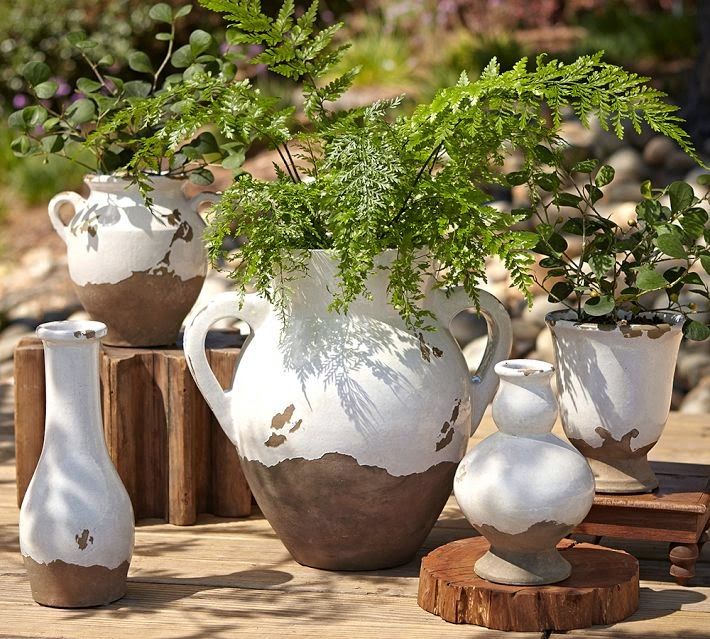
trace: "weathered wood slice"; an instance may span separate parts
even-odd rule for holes
[[[639,567],[636,559],[624,551],[614,550],[591,544],[563,540],[557,547],[572,566],[572,576],[558,584],[543,586],[514,586],[491,583],[477,576],[473,569],[474,563],[489,549],[489,543],[481,536],[452,542],[434,550],[422,559],[418,596],[418,603],[421,608],[450,622],[473,624],[499,630],[514,631],[561,631],[619,622],[635,612],[639,601]]]

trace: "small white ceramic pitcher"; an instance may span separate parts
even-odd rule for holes
[[[153,176],[152,207],[148,208],[137,186],[120,177],[101,175],[87,177],[85,181],[91,192],[87,200],[73,192],[62,192],[49,202],[49,215],[54,228],[67,245],[69,272],[81,303],[93,319],[107,324],[108,330],[104,344],[123,346],[155,346],[175,343],[181,324],[199,295],[207,270],[207,259],[202,241],[205,225],[197,210],[201,202],[215,202],[218,196],[204,192],[189,200],[182,191],[185,181]],[[68,225],[64,225],[58,213],[64,203],[74,206],[75,214]]]

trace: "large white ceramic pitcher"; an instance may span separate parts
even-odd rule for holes
[[[387,299],[387,270],[376,269],[367,284],[373,299],[355,301],[345,316],[327,310],[337,281],[335,260],[325,251],[311,251],[307,274],[289,283],[292,292],[285,322],[260,295],[247,295],[240,309],[237,293],[225,293],[191,314],[186,325],[185,348],[188,364],[197,383],[241,457],[243,468],[260,508],[297,562],[326,569],[378,569],[409,562],[433,526],[451,491],[454,473],[469,440],[498,385],[492,365],[508,356],[511,346],[511,321],[501,302],[481,290],[479,306],[489,325],[489,343],[478,376],[472,383],[464,358],[448,328],[451,318],[474,303],[461,289],[447,297],[440,289],[429,289],[425,305],[436,314],[436,331],[409,331]],[[239,361],[231,390],[224,391],[210,369],[203,344],[211,324],[227,316],[245,320],[253,330]],[[382,254],[377,265],[386,267],[393,257],[393,251]]]

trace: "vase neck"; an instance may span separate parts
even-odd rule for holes
[[[303,269],[294,269],[285,276],[284,280],[292,313],[299,315],[306,314],[325,315],[331,313],[329,307],[340,286],[336,257],[326,251],[310,251],[304,258],[305,273]],[[398,314],[389,301],[389,266],[395,258],[396,251],[386,251],[376,257],[365,283],[366,295],[359,296],[349,304],[349,313],[398,318]],[[434,282],[432,276],[424,275],[422,282],[422,291],[426,297]],[[278,289],[278,277],[275,283]]]
[[[86,453],[99,456],[106,451],[103,433],[100,399],[99,372],[99,355],[100,343],[97,338],[73,343],[45,341],[45,373],[46,395],[45,440],[44,448],[52,450],[54,454],[68,456]]]
[[[500,386],[493,403],[493,417],[499,431],[510,435],[521,436],[533,436],[544,435],[551,432],[557,416],[557,403],[551,388],[551,379],[555,369],[550,363],[534,360],[517,359],[499,362],[495,367],[495,372],[500,378]]]

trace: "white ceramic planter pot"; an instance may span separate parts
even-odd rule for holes
[[[669,413],[676,360],[682,335],[683,316],[676,313],[652,313],[661,322],[655,325],[633,324],[610,327],[575,322],[571,310],[549,313],[546,320],[552,332],[557,365],[557,378],[561,418],[567,438],[587,458],[594,473],[598,492],[611,493],[650,492],[658,486],[658,482],[647,460],[647,454],[660,437]]]
[[[495,370],[502,381],[492,405],[494,420],[499,429],[468,453],[459,466],[454,483],[455,496],[466,518],[491,544],[490,550],[476,562],[474,569],[479,576],[497,583],[527,585],[552,583],[566,579],[570,575],[571,567],[555,548],[556,544],[584,519],[592,505],[594,494],[594,479],[585,458],[571,446],[550,432],[557,417],[557,404],[550,385],[554,369],[549,363],[532,360],[509,360],[496,365]]]
[[[488,321],[491,338],[480,373],[481,381],[472,385],[463,356],[447,327],[453,315],[474,304],[460,289],[447,299],[440,290],[429,290],[426,304],[438,317],[436,332],[409,331],[387,300],[388,273],[378,269],[366,283],[374,298],[355,302],[345,316],[327,310],[336,281],[336,263],[326,251],[312,251],[307,277],[296,276],[285,324],[262,297],[248,294],[240,311],[237,294],[225,293],[191,314],[185,330],[185,350],[190,371],[228,436],[238,449],[244,471],[260,508],[297,562],[319,568],[360,570],[386,568],[410,561],[426,537],[451,493],[453,475],[468,442],[498,384],[491,365],[507,356],[511,345],[510,319],[502,305],[489,294],[481,292],[480,307]],[[237,317],[249,323],[253,332],[244,348],[230,391],[224,392],[209,367],[203,346],[209,326],[224,317]],[[393,257],[388,251],[378,263],[385,266]]]
[[[62,192],[49,202],[49,215],[55,229],[67,245],[69,271],[81,303],[94,320],[105,322],[110,329],[103,343],[122,346],[154,346],[174,343],[184,319],[199,295],[206,274],[207,262],[202,240],[205,224],[196,210],[203,201],[216,201],[216,195],[204,193],[187,200],[182,191],[183,181],[153,176],[152,211],[148,209],[137,187],[124,179],[110,176],[88,176],[85,181],[91,192],[87,200],[73,192]],[[66,227],[59,216],[59,209],[66,202],[75,208],[75,215]]]
[[[99,391],[99,356],[100,340],[107,330],[102,323],[65,321],[40,325],[36,333],[45,342],[46,422],[43,447],[39,462],[22,503],[19,525],[21,551],[30,580],[33,597],[38,603],[49,606],[75,608],[106,604],[123,596],[126,590],[126,578],[134,544],[134,518],[130,499],[110,459],[104,440]]]

